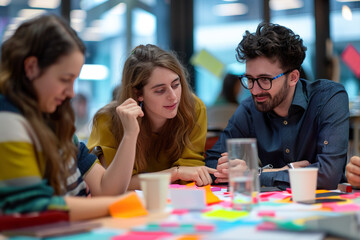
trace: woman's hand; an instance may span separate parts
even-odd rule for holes
[[[142,117],[145,115],[144,114],[141,108],[134,99],[130,98],[129,98],[116,108],[116,111],[121,120],[124,130],[124,136],[128,134],[135,134],[137,135],[139,133],[140,129],[137,119],[138,117]]]
[[[212,180],[210,174],[216,173],[216,169],[211,168],[204,166],[196,166],[192,167],[188,166],[179,166],[176,171],[176,180],[181,179],[179,180],[189,181],[193,181],[195,182],[197,186],[204,186],[212,183]]]

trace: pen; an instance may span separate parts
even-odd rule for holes
[[[292,163],[288,163],[287,165],[289,168],[290,169],[294,169],[295,168]]]

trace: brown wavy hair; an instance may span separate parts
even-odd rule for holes
[[[254,59],[260,56],[279,61],[282,67],[287,70],[300,69],[302,63],[305,58],[307,48],[303,45],[303,41],[299,35],[295,34],[292,30],[280,25],[271,23],[262,22],[258,26],[256,32],[252,33],[246,31],[241,42],[238,45],[236,49],[236,58],[239,62],[243,62],[247,60]]]
[[[181,155],[185,146],[192,147],[189,136],[194,127],[200,127],[196,125],[195,99],[192,91],[189,87],[187,80],[187,72],[173,52],[166,51],[154,45],[149,44],[147,45],[140,45],[133,49],[130,55],[125,62],[122,76],[121,89],[116,100],[101,109],[95,114],[93,122],[94,127],[99,116],[103,114],[109,114],[111,117],[111,131],[119,145],[123,135],[123,128],[119,117],[116,112],[116,107],[129,98],[133,98],[137,101],[138,96],[142,95],[143,88],[147,83],[153,71],[156,67],[162,67],[170,70],[179,75],[182,92],[177,114],[173,119],[168,119],[158,134],[162,137],[153,142],[150,121],[146,113],[144,117],[138,119],[140,128],[140,131],[136,145],[137,149],[135,163],[135,169],[139,172],[143,172],[147,165],[146,159],[157,159],[161,151],[166,151],[169,157],[169,162],[175,162]]]
[[[34,88],[31,82],[26,76],[24,68],[24,62],[27,57],[36,56],[41,75],[52,65],[57,63],[61,57],[69,55],[75,51],[79,51],[85,54],[85,46],[76,33],[64,20],[57,16],[53,15],[44,15],[22,23],[12,36],[4,42],[1,48],[0,79],[0,92],[18,108],[33,128],[41,146],[41,152],[37,159],[43,159],[46,166],[42,173],[44,178],[48,180],[49,184],[53,187],[56,194],[63,194],[66,187],[66,178],[68,175],[68,167],[69,161],[73,158],[75,159],[77,149],[73,142],[73,135],[75,131],[74,122],[74,113],[70,104],[70,99],[66,99],[62,105],[58,107],[54,113],[46,114],[40,111],[38,104],[38,97]]]

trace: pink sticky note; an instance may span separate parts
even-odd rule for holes
[[[259,211],[258,214],[258,216],[263,217],[267,216],[270,217],[275,217],[275,215],[276,215],[274,211]]]
[[[352,71],[355,75],[356,77],[360,78],[360,67],[359,69],[360,63],[360,55],[359,53],[353,45],[349,44],[344,50],[341,55],[342,60],[346,63],[346,64]]]
[[[263,193],[260,193],[259,197],[262,198],[267,198],[275,194],[278,194],[280,192],[267,192]]]
[[[219,205],[225,208],[232,208],[232,202],[230,201],[222,201],[224,202],[220,202]]]
[[[186,186],[178,184],[171,184],[170,183],[169,188],[185,188]]]
[[[330,203],[323,203],[322,206],[324,208],[330,208],[332,211],[337,212],[343,212],[356,211],[360,211],[360,206],[352,203],[348,204],[344,204]]]
[[[213,192],[217,191],[221,191],[221,188],[219,187],[211,187],[211,191]]]
[[[155,240],[163,238],[172,236],[172,234],[168,232],[130,232],[123,235],[121,235],[113,237],[112,240]]]
[[[259,230],[276,230],[277,228],[276,223],[270,222],[264,222],[256,226],[256,229]]]
[[[290,195],[286,193],[285,193],[278,192],[270,196],[269,197],[269,198],[282,199],[288,198]]]
[[[344,194],[339,196],[342,198],[349,199],[354,199],[358,197],[354,194]]]
[[[196,231],[205,232],[211,232],[215,230],[215,226],[212,224],[197,224],[193,227],[195,227]]]
[[[189,210],[185,209],[174,209],[172,212],[172,214],[177,215],[181,215],[185,214],[189,212]]]

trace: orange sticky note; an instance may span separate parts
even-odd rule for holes
[[[207,185],[203,187],[205,189],[206,195],[206,202],[207,204],[211,204],[221,202],[221,200],[215,195],[213,193],[211,189],[211,186],[209,185]]]
[[[136,193],[132,192],[123,198],[114,203],[109,206],[109,211],[112,217],[121,218],[128,218],[142,216],[147,215],[148,213],[143,204]]]
[[[195,182],[191,182],[191,183],[186,184],[186,187],[195,187],[195,185],[196,187]]]
[[[199,240],[203,238],[199,235],[197,235],[193,234],[195,235],[188,234],[184,234],[186,235],[182,235],[175,239],[178,240]]]

